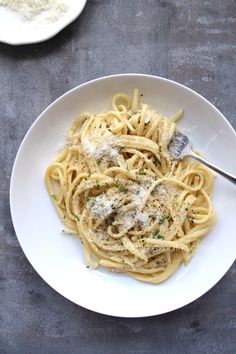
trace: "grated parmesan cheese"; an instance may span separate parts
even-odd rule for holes
[[[132,199],[134,200],[132,201],[138,205],[142,205],[143,201],[147,194],[149,188],[154,181],[155,180],[151,177],[146,176],[142,176],[142,180],[143,180],[141,184],[133,183],[133,184],[130,189],[133,193]]]
[[[133,201],[138,205],[142,204],[143,200],[145,197],[147,193],[147,189],[146,189],[141,186],[136,185],[139,187],[139,188],[137,192],[135,192],[137,193],[133,195]]]
[[[119,232],[125,231],[126,232],[135,227],[142,227],[142,229],[149,227],[150,222],[157,222],[163,218],[163,214],[157,210],[153,213],[147,205],[147,209],[144,202],[148,192],[148,190],[153,181],[154,181],[152,177],[148,177],[139,183],[133,182],[126,184],[126,193],[128,194],[127,199],[132,204],[137,205],[133,208],[123,212],[124,209],[126,209],[126,205],[119,207],[120,202],[124,196],[119,192],[117,187],[111,188],[108,192],[100,194],[92,199],[88,206],[91,210],[94,217],[103,220],[109,217],[114,213],[113,218],[112,225],[118,227]],[[176,191],[175,187],[162,185],[157,188],[157,193],[161,200],[168,201],[170,192]],[[119,218],[117,219],[116,217],[118,212]],[[98,148],[95,153],[99,150]]]
[[[179,188],[173,186],[165,185],[167,186],[161,185],[159,185],[156,189],[157,194],[159,202],[165,205],[166,204],[172,199],[173,199],[175,195],[179,192]]]
[[[113,206],[113,200],[111,200],[107,199],[105,195],[101,194],[94,198],[94,203],[92,209],[92,213],[96,216],[104,219],[112,213],[113,211],[112,204]]]
[[[116,159],[121,155],[119,154],[118,139],[112,134],[107,137],[98,139],[95,137],[94,141],[86,139],[82,142],[83,148],[84,153],[96,159],[98,159],[111,160]]]
[[[149,215],[145,212],[137,211],[136,214],[136,220],[141,223],[142,227],[145,228],[148,226],[149,222]]]
[[[129,211],[123,214],[121,218],[120,222],[122,225],[123,229],[127,231],[132,228],[134,224],[135,213],[132,209],[131,211]]]
[[[69,6],[68,0],[0,0],[0,4],[9,8],[17,12],[22,16],[30,20],[39,15],[42,15],[40,19],[46,20],[51,22],[56,20],[60,17],[68,10]]]

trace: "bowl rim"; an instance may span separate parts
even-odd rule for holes
[[[36,119],[31,125],[25,135],[18,149],[13,165],[10,180],[9,196],[10,206],[10,212],[12,221],[17,239],[25,256],[33,268],[40,277],[54,290],[69,301],[89,310],[98,313],[110,316],[126,318],[136,318],[157,316],[162,314],[171,312],[186,306],[203,296],[205,294],[217,284],[224,276],[228,271],[233,264],[236,258],[236,254],[232,262],[224,271],[222,275],[214,283],[207,286],[201,291],[200,295],[198,294],[183,304],[174,307],[167,311],[160,312],[156,314],[138,315],[127,316],[116,314],[112,314],[105,311],[95,310],[92,306],[82,305],[67,297],[63,293],[57,289],[46,280],[44,278],[40,271],[36,269],[27,256],[27,252],[22,245],[18,236],[16,230],[13,214],[13,188],[15,171],[17,166],[18,159],[24,144],[31,132],[38,123],[43,117],[45,113],[49,110],[62,99],[79,89],[83,87],[90,86],[97,82],[105,80],[109,80],[113,78],[122,77],[143,77],[161,80],[168,83],[173,84],[184,89],[203,100],[206,103],[211,106],[211,107],[224,121],[224,122],[232,132],[234,136],[236,142],[236,132],[233,127],[230,123],[220,111],[210,102],[204,97],[195,91],[188,87],[182,84],[172,80],[162,77],[153,75],[136,73],[123,73],[121,74],[116,74],[99,77],[88,81],[76,86],[63,94],[56,99],[43,110]]]

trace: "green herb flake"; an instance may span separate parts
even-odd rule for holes
[[[90,268],[90,266],[88,265],[86,265],[86,268]]]
[[[99,181],[100,180],[96,179],[96,185],[99,186]]]
[[[159,231],[155,231],[154,233],[153,231],[153,238],[157,239],[161,239],[164,240],[164,238],[160,233]]]
[[[123,192],[127,190],[127,188],[123,185],[118,185],[117,187],[118,191]]]
[[[51,196],[55,202],[56,200],[57,202],[57,198],[55,194],[52,194]]]

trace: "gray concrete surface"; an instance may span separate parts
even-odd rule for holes
[[[154,74],[176,80],[192,88],[203,95],[220,109],[236,128],[236,102],[235,95],[236,59],[236,2],[232,0],[211,0],[207,1],[191,0],[160,1],[156,0],[89,0],[83,13],[77,20],[54,38],[44,43],[33,45],[16,47],[0,44],[0,195],[0,353],[44,354],[85,353],[200,353],[222,353],[227,354],[236,352],[235,331],[236,320],[235,279],[235,265],[214,288],[201,298],[186,307],[165,315],[142,319],[130,319],[114,318],[93,313],[70,302],[51,289],[36,273],[26,259],[17,241],[11,220],[9,206],[9,183],[12,166],[19,145],[30,126],[45,107],[64,92],[81,83],[100,76],[114,73],[135,72]]]

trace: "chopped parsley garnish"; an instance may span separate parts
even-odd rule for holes
[[[154,233],[153,231],[153,238],[158,239],[164,239],[164,238],[160,233],[159,231],[155,231]]]
[[[80,220],[79,216],[75,215],[75,217],[79,222]]]
[[[99,181],[100,180],[96,179],[96,185],[99,186]]]
[[[90,266],[88,265],[86,265],[86,268],[90,268]]]
[[[55,194],[52,194],[51,197],[55,200],[53,201],[57,201],[57,198]]]
[[[118,185],[117,187],[118,191],[123,192],[127,190],[127,188],[123,185]]]

